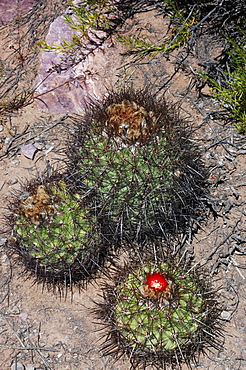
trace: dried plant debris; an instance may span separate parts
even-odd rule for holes
[[[103,285],[103,302],[98,303],[94,311],[97,318],[102,321],[102,337],[105,341],[102,350],[105,355],[112,355],[116,360],[125,355],[129,357],[132,369],[145,369],[150,365],[156,369],[181,369],[184,362],[190,369],[193,364],[197,365],[201,354],[206,354],[209,350],[222,348],[223,338],[222,323],[220,317],[222,308],[217,290],[213,287],[206,271],[198,264],[191,264],[188,258],[173,252],[171,246],[159,243],[154,245],[146,245],[147,255],[141,253],[123,266],[116,268],[112,275],[111,281]]]
[[[166,54],[176,48],[180,48],[183,51],[194,52],[195,48],[199,48],[204,35],[209,36],[213,36],[213,43],[215,40],[219,43],[224,41],[224,36],[232,37],[235,41],[240,41],[240,33],[239,28],[245,29],[245,3],[241,0],[237,0],[233,2],[229,0],[207,2],[203,0],[199,1],[189,0],[186,1],[172,0],[155,2],[155,9],[157,9],[159,14],[163,14],[164,17],[169,19],[169,29],[164,41],[163,37],[156,43],[145,42],[133,36],[132,45],[136,48],[135,53],[139,47],[140,54],[155,52]],[[188,56],[186,55],[184,59]]]
[[[9,287],[11,281],[12,275],[12,268],[10,260],[8,255],[6,246],[7,244],[7,238],[0,238],[0,304],[3,304],[4,301],[8,299],[9,295],[10,288]]]
[[[28,271],[33,273],[37,281],[41,281],[49,286],[57,286],[61,289],[77,284],[82,287],[94,274],[100,266],[108,251],[107,240],[105,234],[106,230],[92,208],[93,200],[82,196],[66,182],[64,177],[58,175],[52,178],[47,178],[42,181],[37,179],[23,187],[22,191],[15,196],[10,207],[10,214],[8,218],[13,229],[12,235],[9,239],[12,244],[13,249],[17,252],[24,263]]]
[[[190,220],[202,215],[202,205],[201,198],[205,191],[204,185],[206,173],[201,162],[199,152],[189,139],[190,135],[190,130],[187,123],[179,117],[178,107],[167,104],[164,98],[158,99],[154,98],[148,89],[138,90],[129,89],[110,93],[101,101],[89,104],[84,116],[77,115],[72,117],[75,133],[70,138],[68,144],[68,165],[71,175],[76,179],[80,178],[81,186],[86,186],[95,192],[98,205],[102,208],[108,210],[108,214],[115,222],[117,226],[116,232],[123,238],[144,239],[147,235],[155,237],[160,235],[164,236],[167,231],[179,232],[179,228],[188,227]]]

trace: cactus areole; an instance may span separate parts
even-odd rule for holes
[[[17,195],[11,208],[10,222],[12,222],[13,228],[13,247],[18,253],[30,274],[35,273],[35,278],[50,285],[59,285],[60,288],[77,283],[81,286],[86,285],[86,281],[90,279],[106,254],[106,250],[102,241],[101,225],[90,207],[89,199],[82,198],[80,194],[71,191],[71,185],[58,175],[55,177],[44,179],[41,185],[38,178],[24,187],[19,195]]]
[[[189,260],[183,259],[183,256],[172,256],[168,246],[157,244],[158,248],[163,248],[159,257],[155,244],[155,255],[151,255],[151,245],[147,245],[149,260],[145,261],[135,255],[134,260],[130,261],[123,267],[119,266],[110,283],[106,283],[103,287],[104,302],[98,303],[95,312],[98,318],[103,319],[102,329],[105,337],[104,345],[102,350],[104,355],[112,355],[118,360],[123,355],[128,355],[133,369],[139,369],[144,370],[148,368],[167,370],[181,370],[184,362],[190,370],[194,365],[198,363],[200,354],[204,353],[208,350],[221,348],[223,337],[220,324],[222,307],[217,299],[217,293],[212,287],[207,271],[198,266],[193,266]]]
[[[146,283],[148,287],[148,288],[157,291],[165,291],[168,285],[168,283],[164,276],[161,274],[157,272],[155,272],[152,274],[148,273],[146,277],[145,285]]]
[[[73,118],[74,132],[70,137],[68,146],[69,172],[75,174],[75,182],[77,177],[82,184],[95,192],[95,199],[100,208],[107,209],[109,217],[115,222],[116,235],[121,239],[142,241],[151,234],[153,238],[162,237],[168,232],[178,232],[177,226],[184,228],[191,216],[196,213],[198,196],[203,190],[203,165],[200,165],[200,154],[188,139],[190,134],[187,124],[179,115],[178,110],[173,106],[169,106],[164,98],[157,99],[152,96],[152,92],[146,88],[145,90],[124,89],[119,92],[111,91],[101,100],[89,104],[84,115]]]
[[[141,353],[142,351],[152,353],[155,347],[155,351],[172,350],[184,345],[197,335],[199,331],[201,321],[205,314],[204,309],[206,306],[206,302],[202,293],[190,275],[184,273],[179,269],[174,266],[170,267],[167,263],[162,263],[157,266],[151,264],[147,264],[139,268],[130,270],[119,283],[115,291],[113,308],[115,323],[119,330],[122,340],[130,346],[135,348],[135,352]]]
[[[104,284],[104,302],[99,304],[95,311],[98,317],[104,321],[102,331],[107,328],[103,350],[104,355],[113,355],[117,359],[126,354],[129,358],[133,369],[145,370],[151,365],[155,369],[172,370],[177,369],[181,370],[182,363],[186,363],[190,370],[193,363],[198,363],[199,355],[212,347],[219,348],[221,344],[220,336],[222,336],[220,323],[221,307],[217,299],[217,294],[213,291],[207,272],[199,267],[193,267],[188,261],[179,259],[179,255],[174,258],[164,246],[163,250],[166,260],[162,261],[163,255],[152,261],[153,256],[150,254],[149,261],[137,260],[137,258],[123,267],[119,267],[110,284]],[[148,245],[148,253],[151,253]]]

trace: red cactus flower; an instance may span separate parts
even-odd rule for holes
[[[163,291],[167,288],[168,284],[168,283],[164,276],[161,274],[157,272],[155,272],[152,274],[148,273],[146,279],[145,284],[147,284],[149,289],[152,289],[156,291]]]

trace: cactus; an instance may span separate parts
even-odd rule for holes
[[[106,339],[102,350],[105,355],[112,354],[118,359],[123,353],[129,356],[133,369],[139,367],[144,369],[151,364],[158,369],[166,369],[168,365],[171,369],[180,368],[183,361],[188,365],[198,361],[199,354],[210,347],[218,348],[220,344],[220,320],[221,308],[217,300],[216,292],[211,286],[207,273],[196,267],[181,261],[166,252],[166,258],[156,260],[152,249],[152,256],[145,262],[142,258],[133,262],[129,262],[123,267],[118,267],[114,273],[112,281],[103,285],[103,292],[104,302],[98,303],[95,309],[96,317],[104,321],[103,328]],[[162,250],[159,244],[157,249]],[[151,246],[147,247],[151,250]]]
[[[137,240],[142,240],[148,235],[162,235],[171,230],[177,232],[178,227],[187,225],[191,214],[196,214],[198,200],[203,188],[202,184],[204,179],[198,154],[192,147],[188,138],[188,132],[183,121],[179,118],[175,107],[168,107],[164,99],[158,100],[152,97],[149,91],[124,91],[117,93],[112,93],[101,102],[95,102],[88,106],[84,116],[75,116],[73,120],[75,127],[75,135],[69,139],[69,170],[81,178],[81,182],[96,191],[98,204],[108,210],[108,214],[114,219],[121,236]]]
[[[94,271],[99,266],[104,253],[106,253],[106,247],[102,237],[101,226],[91,209],[88,200],[84,199],[76,192],[72,193],[69,186],[64,180],[57,178],[45,179],[41,184],[38,180],[32,182],[22,190],[18,196],[16,196],[10,207],[11,209],[10,221],[13,226],[13,235],[14,247],[18,252],[25,264],[27,268],[32,270],[35,274],[37,279],[44,281],[48,284],[69,285],[81,281],[85,281],[92,276]]]

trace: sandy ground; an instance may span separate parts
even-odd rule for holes
[[[204,262],[211,273],[215,286],[220,287],[224,307],[222,318],[225,328],[225,340],[221,350],[215,351],[203,358],[195,369],[228,370],[246,369],[246,332],[244,299],[246,300],[245,289],[246,269],[245,258],[245,188],[246,184],[245,171],[246,137],[238,134],[234,127],[213,116],[212,112],[220,109],[218,104],[204,94],[199,97],[193,82],[197,79],[198,59],[193,56],[187,59],[182,69],[175,73],[177,62],[176,54],[172,53],[168,60],[163,57],[142,60],[128,65],[130,58],[123,57],[124,65],[115,79],[116,86],[122,86],[129,81],[140,87],[147,82],[172,101],[178,101],[181,106],[181,114],[189,120],[195,129],[193,139],[200,144],[205,164],[211,172],[210,185],[210,208],[207,219],[189,242],[189,248],[194,254],[194,260]],[[73,296],[61,297],[35,284],[23,274],[21,265],[9,258],[8,248],[3,233],[0,237],[0,369],[5,370],[18,368],[10,366],[18,362],[24,366],[26,370],[42,369],[63,370],[127,370],[131,366],[126,358],[113,364],[110,357],[104,358],[100,352],[100,335],[97,331],[98,327],[90,310],[100,294],[100,278],[81,292],[74,289]],[[66,139],[67,115],[42,112],[37,109],[35,102],[9,116],[0,125],[0,212],[2,217],[6,212],[6,207],[13,191],[20,189],[22,181],[28,180],[37,174],[45,174],[52,168],[58,168],[64,155],[64,143]],[[128,24],[127,32],[143,32],[154,39],[159,37],[163,31],[163,20],[152,13],[146,13]],[[20,149],[28,143],[36,144],[38,149],[33,159],[27,159]],[[210,47],[209,53],[216,53],[216,45]],[[203,93],[209,92],[204,88]]]

